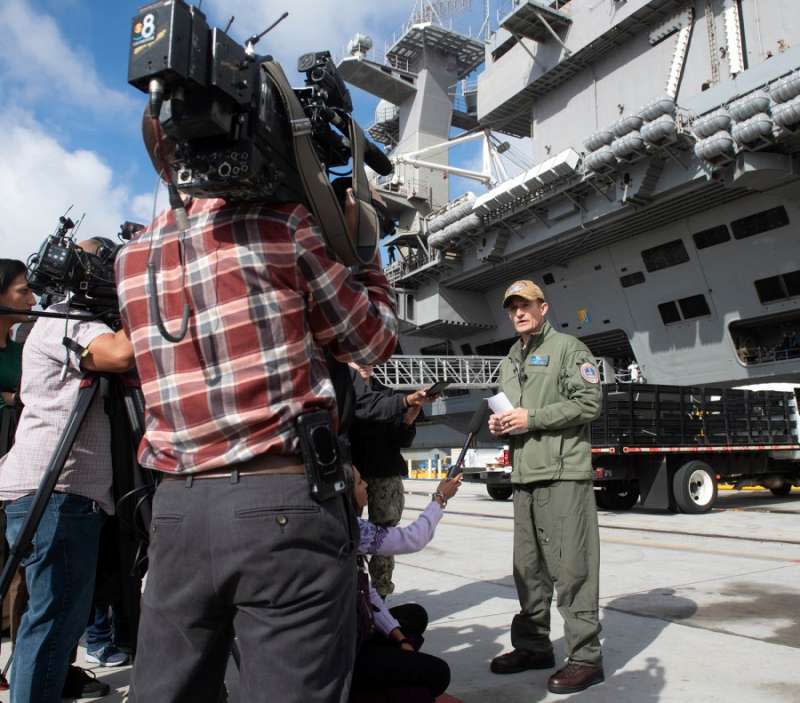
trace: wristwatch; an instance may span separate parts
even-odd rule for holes
[[[431,493],[431,499],[435,501],[437,498],[441,500],[441,507],[444,508],[447,506],[447,500],[443,494],[439,491]]]

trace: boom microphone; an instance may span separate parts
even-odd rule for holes
[[[370,141],[365,140],[364,162],[373,170],[383,177],[392,174],[394,167],[392,162],[385,154],[385,153]]]
[[[447,478],[451,479],[463,472],[463,466],[466,453],[473,439],[487,420],[489,412],[489,408],[485,399],[483,399],[474,413],[469,424],[467,437],[456,462],[448,471]]]

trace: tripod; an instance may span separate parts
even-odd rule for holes
[[[118,375],[87,375],[81,383],[76,402],[35,494],[16,541],[9,551],[8,559],[0,575],[0,601],[6,597],[14,575],[31,548],[33,539],[80,430],[99,391],[105,401],[105,410],[111,423],[114,498],[120,514],[120,525],[128,514],[132,525],[139,516],[146,535],[150,521],[150,497],[154,489],[154,479],[150,472],[141,469],[135,459],[135,450],[144,431],[143,411],[144,407],[140,389],[134,377]],[[134,643],[138,612],[139,589],[130,578],[122,578],[122,603],[131,616]],[[141,563],[139,552],[133,540],[121,534],[119,542],[120,559],[123,566]],[[137,502],[129,510],[126,500],[138,496]]]

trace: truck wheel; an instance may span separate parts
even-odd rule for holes
[[[614,481],[600,486],[599,490],[595,490],[595,498],[598,507],[605,510],[619,511],[628,510],[634,507],[639,499],[639,492],[638,485],[633,481]]]
[[[679,468],[673,478],[673,492],[678,509],[683,513],[698,514],[709,511],[716,500],[718,489],[716,476],[709,465],[699,460],[694,460],[688,462]]]
[[[771,488],[769,489],[774,496],[779,497],[785,497],[791,494],[792,484],[787,482],[785,482],[776,488]]]
[[[487,486],[487,491],[491,498],[498,501],[504,501],[509,499],[513,492],[513,488],[509,486]]]

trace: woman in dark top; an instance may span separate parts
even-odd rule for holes
[[[0,456],[4,455],[11,446],[17,418],[17,405],[16,394],[19,390],[21,377],[22,345],[10,339],[11,329],[15,324],[28,321],[29,317],[23,314],[0,314]],[[28,285],[26,274],[28,270],[22,261],[11,259],[0,259],[0,306],[21,310],[30,310],[36,302],[33,294]],[[12,643],[15,638],[19,623],[27,601],[27,594],[24,588],[24,581],[18,572],[15,576],[5,600],[9,611]],[[7,547],[0,536],[0,566],[5,563],[6,551]],[[0,506],[0,535],[5,535],[5,512]],[[0,690],[8,690],[8,684],[4,677],[0,674]]]
[[[0,314],[0,408],[15,406],[15,395],[19,387],[21,371],[22,345],[10,340],[10,331],[15,324],[27,321],[29,316],[22,314]],[[25,263],[12,259],[0,259],[0,306],[22,310],[30,310],[36,302],[32,292],[28,286]]]

